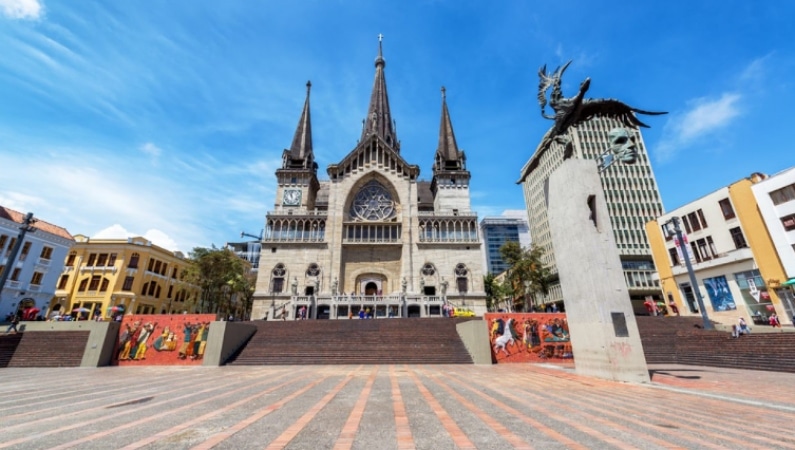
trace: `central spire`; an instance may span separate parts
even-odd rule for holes
[[[367,116],[364,123],[361,140],[362,142],[368,136],[374,134],[379,136],[390,146],[396,151],[399,151],[399,143],[397,139],[395,128],[391,115],[388,99],[384,70],[386,63],[383,57],[382,44],[383,35],[378,34],[379,44],[378,54],[375,60],[375,64],[376,72],[369,106]]]

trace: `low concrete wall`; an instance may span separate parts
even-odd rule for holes
[[[120,324],[116,322],[76,321],[53,322],[43,321],[20,322],[20,331],[40,332],[53,331],[90,331],[81,363],[81,367],[95,367],[106,366],[110,364],[119,330]]]
[[[489,334],[485,320],[471,320],[456,324],[457,331],[472,358],[474,364],[492,364],[492,360],[491,349],[489,341]]]
[[[213,322],[210,328],[202,365],[207,366],[220,366],[224,364],[232,354],[248,341],[256,331],[256,326],[246,322],[221,322]]]

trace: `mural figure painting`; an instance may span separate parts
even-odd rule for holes
[[[514,319],[510,318],[505,322],[504,331],[502,335],[496,338],[494,345],[494,349],[495,353],[501,350],[507,355],[511,354],[507,350],[507,345],[515,345],[515,340],[514,336],[513,325]]]
[[[489,326],[493,360],[497,362],[536,362],[553,359],[564,360],[570,360],[574,357],[565,313],[488,313],[485,318]]]
[[[115,363],[121,365],[162,365],[187,364],[203,359],[210,328],[210,322],[215,319],[215,315],[200,314],[192,315],[184,314],[182,315],[148,315],[144,316],[128,315],[124,316],[122,322],[115,354],[116,359]]]

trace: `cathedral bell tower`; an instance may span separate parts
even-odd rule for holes
[[[460,150],[457,145],[446,101],[446,89],[442,86],[442,107],[438,146],[435,154],[433,168],[433,176],[430,187],[434,197],[434,210],[438,212],[453,215],[460,213],[467,213],[471,212],[469,186],[471,175],[466,168],[466,157],[464,151]]]
[[[305,104],[290,148],[284,150],[282,157],[282,167],[276,171],[277,184],[276,205],[276,210],[291,209],[314,209],[317,193],[320,187],[317,177],[318,164],[314,160],[312,141],[310,106],[310,97],[311,81],[306,84],[307,90]]]

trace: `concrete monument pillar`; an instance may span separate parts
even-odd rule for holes
[[[548,181],[547,214],[565,306],[577,374],[625,382],[650,383],[650,378],[638,330],[626,285],[599,175],[594,160],[568,159],[552,173]]]

